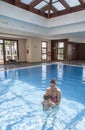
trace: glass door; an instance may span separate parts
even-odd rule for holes
[[[47,59],[47,42],[43,41],[42,40],[41,47],[41,58],[42,62],[45,62]]]
[[[59,42],[58,45],[58,60],[64,60],[64,42]]]
[[[3,47],[3,41],[4,40],[0,39],[0,64],[4,64],[4,60]]]
[[[17,50],[17,41],[12,40],[14,41],[10,40],[6,40],[4,41],[5,45],[5,60],[8,61],[10,59],[15,60],[15,57],[18,57]]]

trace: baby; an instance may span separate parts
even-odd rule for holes
[[[48,94],[44,94],[44,98],[43,96],[44,100],[43,101],[42,100],[43,110],[49,110],[53,108],[56,104],[51,101],[50,99],[50,95]]]

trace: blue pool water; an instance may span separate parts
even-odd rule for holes
[[[68,65],[59,64],[55,64],[47,65],[43,64],[42,66],[19,69],[3,71],[0,72],[0,130],[85,130],[85,67],[67,66]],[[61,89],[62,93],[62,98],[59,107],[53,109],[49,111],[43,111],[42,108],[41,101],[42,101],[45,90],[49,85],[49,81],[53,78],[57,79],[57,86]]]

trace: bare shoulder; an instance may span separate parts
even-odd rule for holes
[[[49,90],[51,88],[49,87],[45,90]]]
[[[60,88],[57,88],[59,89],[57,90],[61,92]]]
[[[60,88],[57,88],[57,90],[60,94],[61,92]]]
[[[46,94],[49,94],[50,92],[50,88],[49,86],[46,90]]]

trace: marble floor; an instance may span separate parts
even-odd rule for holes
[[[81,66],[85,66],[85,61],[73,61],[67,62],[65,61],[61,62],[57,62],[53,61],[53,62],[39,63],[13,63],[4,65],[0,65],[0,71],[5,70],[17,68],[26,67],[39,65],[46,64],[56,63],[61,64],[75,65]]]

